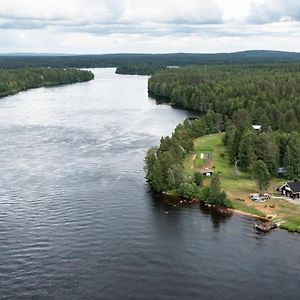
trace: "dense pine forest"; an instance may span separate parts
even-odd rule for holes
[[[92,55],[36,55],[32,54],[22,55],[4,55],[0,56],[0,68],[17,68],[40,67],[66,67],[79,68],[114,67],[125,65],[145,65],[178,66],[182,66],[208,64],[248,63],[277,62],[291,62],[300,61],[300,53],[276,51],[246,51],[231,53],[202,54],[200,53],[181,53],[159,54],[114,54]]]
[[[4,69],[0,70],[0,97],[11,95],[23,90],[45,86],[51,86],[72,83],[85,81],[92,80],[94,77],[93,73],[89,71],[78,70],[72,69],[63,69],[41,68],[29,69],[16,69],[6,70]]]
[[[151,75],[166,68],[167,67],[161,66],[163,65],[144,64],[125,64],[127,65],[122,65],[116,68],[116,74],[139,75]]]
[[[231,164],[238,164],[241,169],[254,174],[260,169],[267,181],[272,177],[285,176],[291,179],[299,177],[300,171],[300,63],[288,64],[225,65],[212,66],[190,67],[166,70],[155,74],[150,78],[148,83],[149,93],[156,98],[180,107],[198,112],[201,117],[193,121],[187,121],[176,129],[168,144],[169,138],[162,138],[160,146],[149,150],[146,160],[146,175],[155,190],[162,191],[171,190],[183,184],[195,185],[198,179],[188,180],[183,176],[183,161],[186,154],[192,147],[192,143],[189,139],[189,148],[185,147],[175,136],[179,128],[184,128],[185,136],[192,138],[225,130],[224,143],[227,147],[229,157]],[[174,180],[172,171],[175,167],[177,171],[177,184],[171,184]],[[181,156],[173,150],[178,146],[182,151]],[[157,173],[160,180],[157,184]],[[258,125],[255,129],[252,125]]]
[[[282,65],[241,65],[209,66],[172,69],[159,73],[151,77],[149,81],[149,92],[156,97],[160,97],[182,108],[193,110],[203,114],[210,110],[221,113],[225,121],[232,118],[234,114],[240,109],[247,109],[247,115],[245,120],[253,124],[261,124],[265,130],[269,128],[273,130],[279,129],[286,132],[290,132],[294,130],[300,131],[300,64],[284,64]]]

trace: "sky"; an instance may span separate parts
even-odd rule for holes
[[[201,53],[231,52],[258,49],[291,51],[300,52],[300,0],[146,0],[0,0],[0,53],[74,53],[78,54],[111,53],[171,53],[178,52]]]

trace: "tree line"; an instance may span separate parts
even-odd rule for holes
[[[252,124],[262,124],[264,130],[270,129],[275,130],[279,129],[285,132],[300,131],[300,64],[289,64],[275,65],[235,65],[191,67],[175,69],[171,69],[154,74],[149,81],[148,88],[151,95],[162,98],[166,101],[183,108],[196,111],[203,114],[210,110],[221,113],[225,122],[233,117],[233,114],[240,109],[246,109],[249,114],[249,119]]]
[[[51,86],[92,80],[94,76],[92,72],[88,71],[72,69],[39,68],[29,68],[27,69],[9,69],[11,70],[0,69],[0,97],[11,95],[23,90],[44,86]]]
[[[115,67],[132,64],[144,64],[170,66],[183,66],[192,65],[211,64],[246,63],[281,62],[293,62],[300,61],[300,53],[296,53],[276,51],[262,51],[247,51],[232,53],[218,53],[214,54],[188,53],[154,54],[114,54],[92,55],[11,55],[4,55],[0,56],[0,68],[17,68],[40,67],[61,67],[84,68]]]
[[[228,121],[226,129],[226,133],[224,139],[224,143],[227,147],[230,161],[232,164],[237,163],[242,170],[248,171],[255,175],[257,172],[253,169],[256,165],[256,161],[262,161],[266,171],[266,177],[276,177],[280,175],[284,175],[291,179],[299,177],[300,173],[300,133],[296,131],[289,132],[285,132],[281,130],[273,131],[274,130],[261,131],[257,131],[252,128],[248,112],[244,109],[239,109],[234,115],[232,120]]]
[[[127,64],[117,67],[116,72],[116,74],[138,75],[152,75],[157,72],[162,70],[166,68],[165,67],[161,65],[151,64]]]
[[[207,116],[193,120],[186,120],[183,124],[179,124],[176,128],[171,137],[162,137],[160,141],[160,145],[149,149],[145,158],[145,169],[146,177],[149,181],[154,189],[159,192],[173,192],[185,198],[192,198],[204,201],[210,204],[226,207],[231,207],[231,202],[226,198],[226,194],[221,190],[219,174],[215,174],[212,179],[210,187],[202,187],[202,174],[196,171],[192,177],[184,173],[184,159],[188,153],[193,150],[194,143],[194,139],[203,135],[215,132],[215,129],[220,125],[219,121],[220,115],[211,111]],[[209,123],[211,127],[207,126]]]

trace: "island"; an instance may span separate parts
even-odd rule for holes
[[[202,66],[171,69],[156,73],[149,79],[148,88],[151,96],[174,106],[194,111],[197,115],[178,125],[171,137],[162,137],[159,146],[148,150],[145,160],[146,177],[155,191],[170,195],[175,195],[195,201],[202,201],[212,206],[221,207],[228,211],[237,211],[250,215],[280,222],[280,227],[295,232],[300,232],[300,204],[300,194],[298,190],[300,170],[300,93],[299,85],[300,75],[300,64],[258,64]]]

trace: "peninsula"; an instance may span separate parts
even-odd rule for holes
[[[178,125],[171,137],[162,137],[159,146],[149,149],[145,161],[146,176],[155,191],[179,195],[185,198],[194,198],[209,204],[242,211],[256,216],[272,218],[282,222],[281,227],[293,231],[300,232],[300,207],[282,195],[280,188],[287,182],[298,181],[300,173],[300,115],[299,96],[300,64],[251,64],[247,65],[219,65],[171,69],[156,73],[149,79],[148,88],[152,96],[175,106],[194,111],[199,117],[187,120],[182,124]]]

